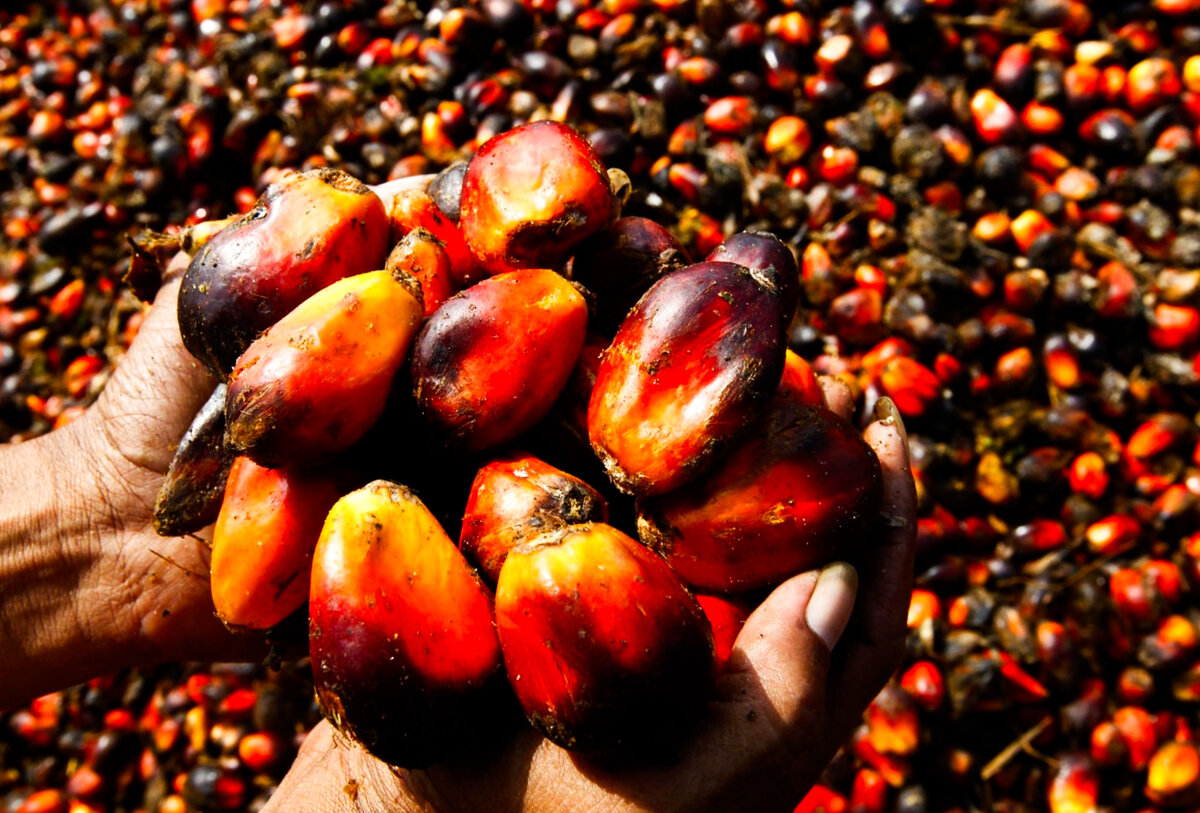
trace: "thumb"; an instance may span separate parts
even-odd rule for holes
[[[769,704],[786,734],[792,732],[801,737],[812,736],[813,712],[824,713],[824,703],[813,702],[825,698],[831,652],[849,621],[857,593],[857,574],[853,567],[844,562],[835,562],[818,571],[811,571],[795,576],[775,589],[750,616],[735,642],[731,664],[735,670],[756,674],[764,698]]]
[[[181,253],[172,260],[166,272],[167,281],[160,290],[128,352],[120,361],[95,407],[95,416],[106,437],[122,457],[149,471],[165,472],[173,454],[173,449],[199,409],[211,393],[216,383],[212,376],[184,347],[176,314],[180,277],[188,262],[187,256]]]

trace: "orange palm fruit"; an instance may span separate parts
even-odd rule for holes
[[[789,397],[772,398],[770,409],[749,436],[710,472],[682,489],[639,503],[638,529],[641,540],[664,555],[687,584],[702,590],[737,592],[777,584],[798,572],[819,566],[835,558],[852,558],[873,527],[880,507],[882,476],[878,458],[852,426],[825,408],[802,405]]]
[[[517,544],[559,526],[595,521],[607,522],[607,507],[603,497],[585,482],[530,455],[517,453],[490,462],[480,469],[473,482],[463,520],[459,546],[471,561],[475,562],[487,579],[494,584],[509,550]]]
[[[549,411],[571,375],[586,336],[587,302],[577,287],[559,275],[545,269],[528,269],[490,277],[446,301],[422,327],[413,350],[412,373],[417,402],[425,419],[453,444],[475,451],[502,444],[530,428]]]
[[[310,601],[310,647],[317,698],[325,715],[336,728],[360,742],[376,756],[397,766],[420,767],[478,742],[502,703],[503,665],[493,616],[491,592],[422,502],[407,488],[379,479],[343,497],[330,510],[314,554]]]
[[[226,439],[231,448],[265,465],[325,460],[350,446],[367,432],[383,412],[396,372],[404,362],[423,315],[420,297],[411,277],[394,277],[386,271],[372,271],[337,281],[306,300],[253,343],[241,357],[229,380]]]
[[[578,242],[608,226],[614,216],[615,204],[606,169],[587,140],[570,127],[547,119],[517,127],[486,141],[470,161],[463,180],[460,209],[460,225],[469,246],[488,273],[496,274],[523,268],[557,268],[565,262]]]
[[[267,189],[252,210],[216,234],[196,253],[184,275],[178,301],[178,317],[183,341],[188,350],[221,378],[226,377],[243,351],[263,331],[314,293],[338,279],[381,267],[390,247],[388,217],[382,202],[369,188],[341,170],[324,169],[290,175]]]
[[[600,363],[588,410],[588,436],[614,484],[624,492],[645,496],[671,491],[699,474],[758,417],[780,382],[786,349],[785,325],[778,295],[743,267],[732,263],[702,262],[671,273],[656,282],[628,315]]]
[[[153,521],[156,532],[164,536],[176,536],[197,531],[217,519],[224,493],[225,485],[234,456],[224,442],[226,386],[220,383],[198,412],[179,443],[156,499]]]
[[[799,403],[811,406],[825,406],[824,397],[817,375],[808,362],[789,348],[786,352],[784,369],[779,386],[779,392],[788,394]]]
[[[211,584],[215,610],[226,625],[235,628],[267,629],[279,623],[307,601],[312,555],[327,511],[343,493],[339,480],[328,473],[265,468],[244,457],[237,457],[231,468],[212,539]]]
[[[722,674],[727,670],[735,641],[755,605],[749,598],[724,596],[718,594],[696,593],[695,597],[706,615],[712,629],[714,641],[716,674]]]
[[[395,275],[400,273],[409,275],[419,283],[425,316],[432,314],[443,302],[455,293],[456,289],[452,274],[450,260],[443,243],[430,232],[422,228],[416,228],[408,233],[392,250],[385,261],[384,270]]]
[[[503,564],[496,590],[496,621],[509,680],[531,723],[553,741],[567,748],[594,751],[639,748],[676,740],[707,700],[713,673],[713,635],[702,609],[662,558],[611,526],[595,523],[561,527],[514,547]]]
[[[441,242],[450,262],[451,276],[456,289],[464,288],[480,280],[484,275],[478,261],[468,245],[461,228],[441,210],[427,192],[417,189],[404,190],[393,198],[388,209],[391,238],[394,245],[414,229],[425,229]]]

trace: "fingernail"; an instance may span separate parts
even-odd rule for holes
[[[806,621],[811,630],[832,650],[842,634],[853,610],[858,584],[857,573],[852,566],[844,562],[835,562],[821,570],[807,606]]]
[[[901,415],[893,400],[887,396],[882,396],[876,402],[874,408],[874,418],[885,425],[894,425],[903,441],[907,444],[907,432]]]

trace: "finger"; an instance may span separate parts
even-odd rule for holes
[[[837,376],[825,375],[819,375],[818,382],[821,387],[826,407],[848,421],[853,421],[854,403],[854,396],[847,382]]]
[[[186,264],[186,255],[181,255],[168,266],[169,281],[161,287],[129,350],[119,362],[96,407],[96,417],[104,432],[123,457],[143,468],[161,473],[166,471],[177,443],[197,411],[208,398],[216,384],[215,379],[184,347],[177,320],[177,297],[179,289],[179,262]]]
[[[876,407],[875,419],[864,432],[864,437],[879,458],[883,477],[882,519],[880,537],[857,561],[862,593],[871,597],[871,601],[862,603],[847,629],[833,666],[832,679],[847,699],[845,718],[839,720],[840,725],[850,725],[849,716],[858,717],[852,707],[866,705],[895,669],[903,652],[907,609],[910,602],[916,531],[916,496],[907,451],[906,436],[902,420],[890,399],[882,397]]]
[[[819,571],[811,571],[795,576],[775,589],[750,616],[735,642],[730,663],[732,672],[753,677],[764,698],[782,725],[790,732],[802,733],[812,721],[812,711],[823,706],[830,653],[837,644],[851,615],[857,591],[857,578],[854,568],[839,561]]]

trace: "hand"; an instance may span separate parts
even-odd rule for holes
[[[603,767],[571,754],[525,728],[501,749],[463,761],[444,763],[422,771],[395,769],[377,760],[323,722],[308,737],[295,764],[265,811],[469,811],[778,810],[791,811],[856,725],[862,712],[901,660],[912,577],[916,502],[902,421],[890,399],[881,399],[864,435],[879,456],[884,474],[884,530],[876,545],[867,546],[856,570],[843,562],[797,576],[777,587],[749,618],[737,640],[729,671],[720,678],[705,717],[675,765],[621,770]],[[823,381],[829,407],[847,416],[852,401],[840,382]],[[854,605],[857,588],[871,600]]]
[[[36,440],[0,449],[0,487],[5,495],[0,536],[0,651],[14,658],[0,683],[0,707],[101,674],[132,666],[171,660],[233,659],[260,650],[259,640],[228,633],[214,615],[208,579],[208,544],[200,537],[162,538],[152,528],[153,505],[178,441],[216,383],[204,368],[184,350],[176,319],[176,296],[187,257],[179,254],[168,268],[167,279],[127,355],[121,360],[99,400],[79,420]]]

